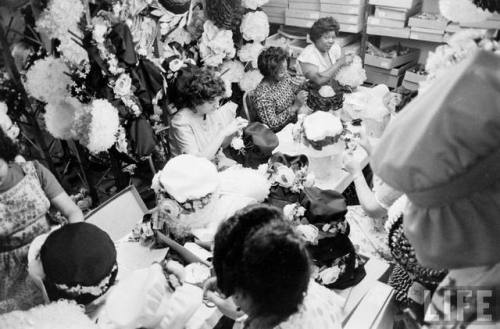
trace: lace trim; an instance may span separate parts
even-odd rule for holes
[[[78,296],[88,294],[95,296],[99,296],[106,292],[110,284],[111,279],[114,274],[118,269],[116,262],[109,275],[100,281],[97,285],[91,286],[85,286],[81,285],[71,286],[71,287],[65,284],[54,284],[57,289],[66,293],[73,296]]]

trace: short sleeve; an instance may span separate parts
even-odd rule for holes
[[[234,120],[236,116],[236,112],[238,105],[233,102],[228,102],[220,107],[217,111],[216,113],[218,114],[218,119],[222,122],[224,126],[230,123]]]
[[[37,161],[33,161],[34,165],[36,171],[42,188],[46,195],[49,200],[51,200],[56,197],[60,194],[64,192],[64,190],[52,172],[50,171],[44,166]]]
[[[400,198],[404,194],[401,192],[396,190],[381,180],[378,176],[374,176],[374,185],[373,189],[375,196],[375,198],[380,205],[385,209],[389,209],[396,200]]]
[[[199,151],[199,149],[191,126],[180,117],[174,116],[171,122],[170,129],[170,143],[172,154],[175,156],[181,154],[197,154]]]
[[[297,60],[300,63],[304,63],[311,64],[315,65],[319,67],[320,65],[320,60],[317,55],[317,51],[315,50],[314,45],[309,45],[304,49],[298,57]]]
[[[337,44],[334,44],[330,49],[329,54],[331,59],[335,62],[339,60],[342,56],[342,51],[341,47]]]

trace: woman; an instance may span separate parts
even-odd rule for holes
[[[288,223],[284,221],[281,212],[276,208],[264,205],[256,205],[245,208],[230,218],[220,226],[215,238],[213,263],[217,279],[216,285],[224,295],[232,297],[225,300],[212,290],[215,280],[207,285],[206,298],[216,304],[223,313],[234,318],[241,316],[237,321],[244,321],[244,327],[249,329],[286,328],[328,328],[332,329],[341,327],[340,308],[342,301],[335,293],[310,280],[310,261],[304,242]]]
[[[30,242],[37,236],[48,231],[50,227],[45,216],[52,205],[58,210],[72,223],[84,220],[82,212],[64,191],[52,173],[42,165],[35,161],[29,161],[22,164],[17,164],[13,162],[18,152],[17,147],[9,137],[0,128],[0,272],[3,276],[0,280],[0,312],[4,312],[14,308],[28,308],[33,301],[32,291],[27,280],[27,255]]]
[[[297,120],[297,115],[301,110],[307,99],[307,92],[304,90],[300,90],[302,83],[296,79],[292,78],[288,73],[287,67],[288,63],[288,57],[285,51],[279,47],[270,47],[261,52],[258,58],[258,68],[264,77],[253,93],[251,101],[256,111],[259,120],[275,132],[281,130],[289,123]]]
[[[340,28],[339,24],[333,17],[324,17],[316,21],[312,26],[309,33],[309,38],[313,43],[305,48],[298,58],[298,71],[302,73],[305,77],[318,85],[324,85],[329,83],[334,77],[337,72],[342,66],[351,64],[353,60],[353,55],[342,56],[342,52],[340,46],[334,42]]]
[[[180,73],[173,91],[173,98],[179,111],[173,116],[170,126],[170,139],[172,155],[189,154],[207,158],[211,160],[215,158],[220,149],[226,147],[230,142],[234,134],[246,126],[247,121],[235,119],[235,112],[228,106],[220,107],[219,103],[224,93],[224,83],[220,78],[216,77],[212,71],[195,67],[189,67]]]

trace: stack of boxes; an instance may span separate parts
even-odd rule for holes
[[[410,38],[410,29],[407,25],[409,17],[419,12],[422,7],[422,0],[369,0],[370,5],[375,5],[375,10],[374,15],[368,18],[367,32],[368,34],[388,36],[403,38]]]
[[[320,16],[322,17],[333,16],[340,24],[340,30],[343,32],[358,33],[362,30],[364,17],[365,5],[365,0],[320,0]]]
[[[311,27],[314,22],[321,17],[333,16],[340,24],[340,32],[358,33],[362,30],[365,5],[365,0],[289,0],[289,5],[285,15],[285,25],[299,26],[307,28]]]
[[[365,66],[364,66],[367,76],[367,82],[375,84],[385,84],[391,88],[395,88],[401,85],[406,71],[417,63],[420,53],[420,49],[407,49],[402,53],[390,57],[386,57],[368,52],[365,56]],[[392,46],[381,51],[385,53],[395,52],[398,46]]]
[[[439,14],[422,13],[409,18],[408,24],[410,27],[410,39],[422,40],[426,41],[437,42],[443,42],[446,29],[449,21]]]
[[[288,5],[289,0],[270,0],[267,4],[262,7],[263,10],[267,15],[270,23],[281,24],[285,24],[285,12],[288,7],[289,3]]]

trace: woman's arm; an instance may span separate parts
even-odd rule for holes
[[[84,220],[83,214],[81,210],[73,201],[66,192],[63,192],[58,195],[50,200],[51,204],[58,210],[68,219],[70,223],[74,223],[79,222]]]
[[[310,63],[299,62],[301,66],[301,69],[305,77],[310,80],[319,85],[323,85],[328,83],[335,75],[338,70],[345,64],[343,59],[340,59],[328,69],[319,73],[318,66]]]
[[[257,99],[255,103],[255,107],[257,115],[261,122],[268,126],[272,130],[274,131],[281,128],[286,124],[290,122],[296,114],[300,108],[300,106],[294,102],[290,107],[279,113],[277,113],[276,108],[276,104],[272,100],[266,99]]]

